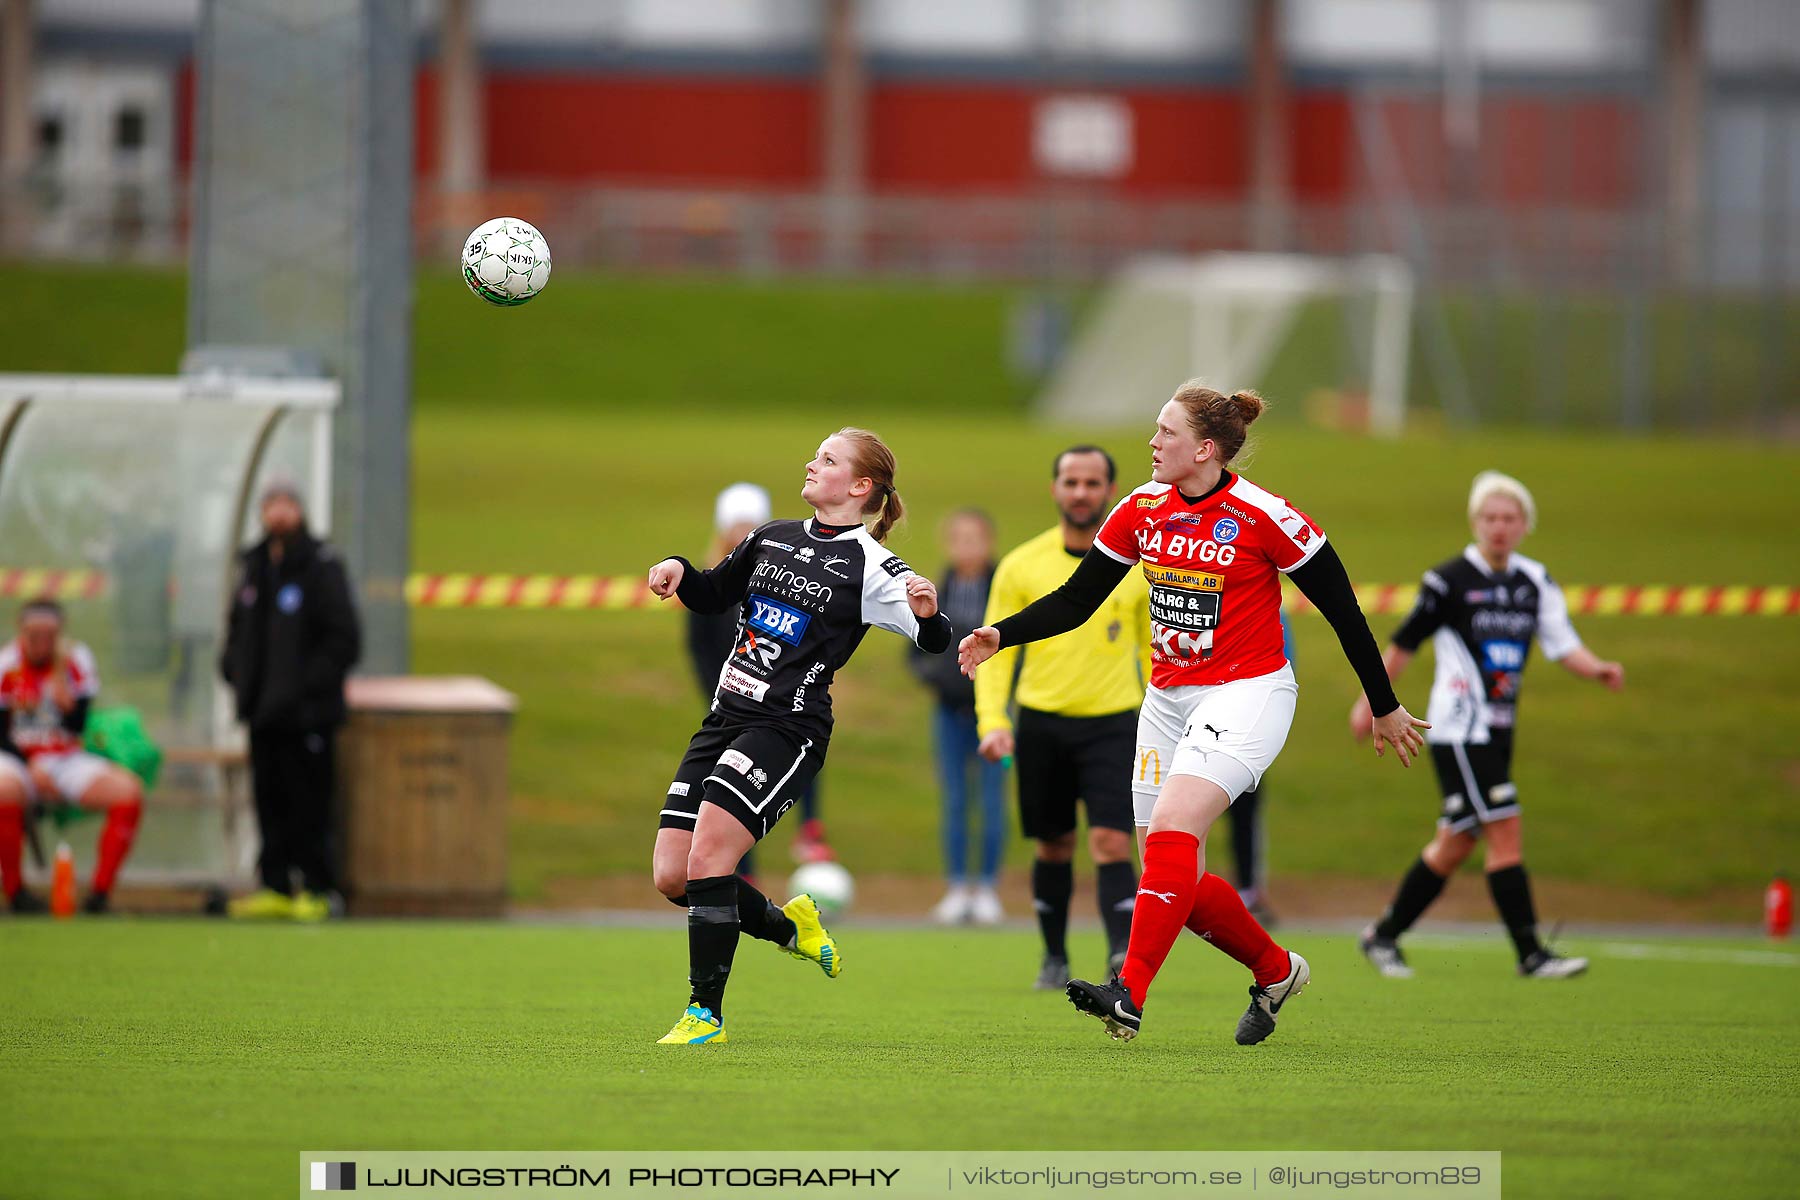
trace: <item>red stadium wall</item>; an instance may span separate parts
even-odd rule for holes
[[[485,80],[487,170],[491,179],[642,186],[708,186],[786,191],[816,187],[820,162],[818,89],[811,77],[652,77],[619,74],[494,71]],[[868,96],[866,166],[869,187],[879,193],[1008,194],[1039,184],[1031,147],[1033,106],[1052,91],[1037,85],[875,80]],[[1521,92],[1492,95],[1483,105],[1478,185],[1481,196],[1506,208],[1529,209],[1547,205],[1605,209],[1625,206],[1639,190],[1640,166],[1633,151],[1648,131],[1630,102],[1601,94],[1552,99]],[[1248,190],[1249,160],[1244,99],[1234,88],[1212,87],[1107,89],[1131,106],[1135,142],[1131,168],[1119,178],[1087,185],[1131,197],[1238,199]],[[1333,204],[1353,197],[1362,168],[1349,96],[1328,87],[1293,92],[1288,137],[1289,178],[1295,199],[1302,204]],[[1443,115],[1435,99],[1386,100],[1379,113],[1403,166],[1408,192],[1426,204],[1446,198],[1451,173],[1439,129]],[[437,170],[439,137],[435,70],[418,72],[415,165],[422,177]],[[177,158],[184,171],[192,160],[193,69],[178,71]]]

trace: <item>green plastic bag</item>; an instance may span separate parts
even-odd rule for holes
[[[86,749],[129,769],[143,781],[146,790],[154,787],[163,759],[162,751],[149,737],[139,712],[133,707],[119,706],[93,709],[89,714],[84,738]]]

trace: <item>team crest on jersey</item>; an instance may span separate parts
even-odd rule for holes
[[[1222,543],[1229,543],[1233,541],[1239,536],[1240,528],[1236,521],[1228,517],[1219,519],[1214,525],[1212,533],[1213,540]]]
[[[911,569],[899,556],[891,556],[881,564],[881,569],[892,577],[898,578],[912,573]]]

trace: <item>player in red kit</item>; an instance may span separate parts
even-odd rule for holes
[[[45,903],[21,886],[21,845],[25,807],[34,801],[78,805],[108,813],[99,841],[96,865],[84,909],[92,913],[107,912],[112,884],[133,842],[142,811],[142,788],[134,774],[83,749],[83,736],[90,706],[100,687],[93,658],[85,644],[63,640],[63,612],[54,600],[33,600],[20,609],[18,638],[0,647],[0,887],[14,913],[42,913]]]
[[[1143,866],[1125,965],[1111,983],[1069,982],[1068,995],[1077,1008],[1101,1019],[1113,1037],[1128,1040],[1138,1033],[1148,989],[1184,926],[1252,970],[1251,1003],[1235,1030],[1238,1043],[1255,1044],[1270,1035],[1282,1006],[1305,986],[1311,974],[1306,959],[1275,944],[1227,881],[1204,870],[1204,839],[1212,824],[1238,796],[1256,786],[1288,737],[1298,690],[1283,648],[1279,577],[1285,573],[1329,621],[1372,704],[1376,753],[1391,745],[1404,766],[1422,749],[1418,722],[1398,703],[1342,563],[1319,526],[1287,501],[1227,469],[1265,405],[1252,391],[1225,395],[1191,380],[1162,408],[1152,440],[1153,478],[1116,506],[1076,571],[1063,586],[1019,613],[965,637],[958,652],[967,673],[1001,648],[1056,636],[1080,625],[1137,564],[1149,581],[1153,670],[1139,719],[1133,793]]]

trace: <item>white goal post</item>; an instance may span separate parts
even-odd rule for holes
[[[1370,430],[1386,436],[1398,433],[1404,421],[1413,288],[1412,272],[1403,260],[1386,254],[1338,258],[1283,254],[1215,253],[1197,257],[1157,256],[1136,260],[1115,276],[1036,403],[1039,416],[1062,422],[1141,417],[1185,379],[1198,377],[1224,391],[1257,386],[1284,343],[1303,304],[1315,299],[1338,299],[1355,318],[1348,338],[1361,358],[1367,386]]]

